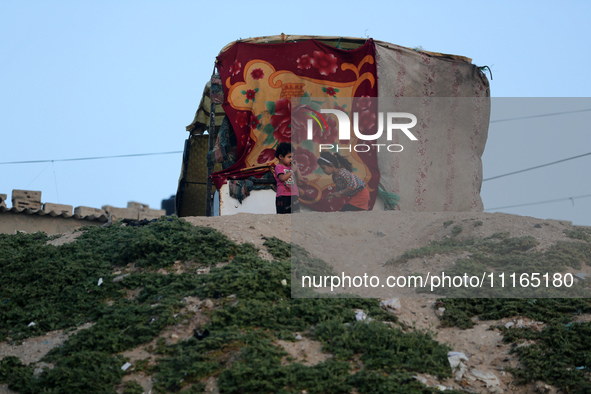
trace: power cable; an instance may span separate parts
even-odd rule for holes
[[[577,110],[561,112],[553,113],[542,114],[527,116],[511,118],[504,119],[494,120],[489,121],[489,123],[497,123],[516,120],[527,119],[546,117],[553,116],[568,114],[576,113],[587,112],[591,111],[591,107],[587,109]]]
[[[56,192],[57,196],[58,204],[60,203],[59,194],[58,186],[57,181],[55,169],[54,162],[53,160],[51,163],[53,170],[54,180]]]
[[[72,161],[95,160],[103,159],[120,158],[130,157],[151,156],[159,155],[176,154],[183,153],[183,151],[173,151],[169,152],[148,153],[140,154],[136,154],[118,155],[95,157],[74,158],[68,159],[62,159],[44,160],[22,161],[4,162],[0,162],[0,165],[11,164],[23,164],[42,163],[63,162]]]
[[[528,171],[535,169],[544,167],[556,164],[567,161],[586,156],[591,155],[591,151],[587,153],[567,158],[552,162],[540,165],[533,167],[520,170],[492,177],[484,179],[483,178],[483,182],[486,181],[496,179],[503,177],[520,173]]]
[[[48,163],[39,174],[24,188],[27,189],[28,189],[45,171],[48,167],[52,165],[52,163]]]
[[[577,199],[586,198],[591,197],[591,194],[586,194],[588,195],[585,195],[570,197],[555,199],[529,203],[520,204],[508,206],[498,207],[485,209],[485,211],[488,211],[504,209],[519,207],[535,205],[550,203],[564,201],[569,200],[573,201],[573,206],[574,204],[574,200]]]

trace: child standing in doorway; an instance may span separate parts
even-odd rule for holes
[[[369,201],[370,195],[365,183],[358,177],[352,173],[353,167],[351,163],[345,158],[337,153],[333,154],[326,152],[322,152],[320,158],[316,161],[326,175],[331,175],[336,187],[336,192],[328,195],[327,199],[338,198],[342,196],[347,197],[347,202],[340,211],[355,211],[368,210],[369,206]]]
[[[277,183],[276,206],[277,214],[286,214],[299,212],[299,205],[298,188],[296,182],[301,176],[299,169],[292,159],[294,147],[289,143],[282,142],[276,147],[275,157],[280,161],[275,167],[275,176]],[[292,164],[295,164],[295,170],[292,170]]]

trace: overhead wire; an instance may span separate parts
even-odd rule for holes
[[[31,186],[45,171],[50,165],[51,167],[51,163],[50,163],[46,165],[41,172],[40,171],[35,178],[24,188],[27,188]]]
[[[552,165],[571,160],[591,155],[591,151],[587,153],[575,156],[544,164],[516,171],[488,178],[483,179],[483,182],[486,181],[497,179],[503,177],[512,175],[532,170]]]
[[[568,114],[576,113],[587,112],[591,111],[591,107],[587,109],[583,109],[579,110],[568,111],[552,113],[534,115],[518,117],[502,119],[494,120],[489,121],[489,123],[497,123],[509,121],[538,118],[545,117],[561,115]]]
[[[566,197],[557,199],[541,201],[537,202],[526,203],[513,205],[500,207],[490,208],[485,209],[485,211],[491,211],[496,210],[513,208],[520,207],[550,203],[556,202],[567,201],[569,200],[573,202],[573,206],[574,204],[574,200],[579,199],[591,197],[591,193],[586,195],[577,196],[571,197]]]
[[[161,155],[176,154],[183,153],[183,151],[171,151],[169,152],[161,152],[151,153],[135,154],[117,155],[94,157],[73,158],[67,159],[60,159],[42,160],[20,161],[4,162],[0,162],[0,165],[13,164],[26,164],[41,163],[64,162],[72,161],[95,160],[106,159],[131,157],[150,156]]]

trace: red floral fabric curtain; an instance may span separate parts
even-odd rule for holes
[[[343,50],[332,47],[315,40],[274,44],[236,43],[217,57],[217,65],[222,81],[225,99],[223,108],[231,122],[237,138],[237,162],[230,168],[213,174],[212,179],[218,189],[229,178],[240,179],[263,174],[274,160],[275,148],[279,142],[292,142],[296,148],[295,157],[301,168],[304,179],[299,196],[302,203],[316,210],[326,211],[337,210],[345,201],[328,201],[324,198],[332,184],[330,177],[322,174],[316,163],[319,144],[348,144],[356,141],[338,141],[337,120],[332,116],[326,116],[325,130],[314,132],[314,139],[310,142],[294,123],[303,108],[335,108],[350,114],[352,110],[363,110],[352,105],[363,105],[363,99],[353,101],[353,98],[378,97],[377,83],[376,50],[373,40],[369,39],[360,47],[354,50]],[[374,205],[379,179],[376,153],[371,150],[367,152],[341,151],[354,166],[356,175],[367,183],[371,195],[370,208]]]

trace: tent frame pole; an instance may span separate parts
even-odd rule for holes
[[[213,205],[212,184],[211,174],[213,173],[213,168],[208,162],[207,167],[207,172],[206,195],[206,216],[212,216],[213,214],[212,209]],[[214,140],[215,126],[215,115],[216,105],[213,99],[210,88],[210,99],[211,103],[210,112],[210,120],[208,134],[209,135],[208,142],[208,153],[211,151],[215,142]]]

